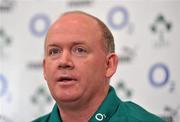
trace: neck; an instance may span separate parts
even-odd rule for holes
[[[96,93],[99,93],[95,95],[94,94],[93,98],[91,98],[85,102],[81,102],[83,101],[81,100],[66,104],[66,105],[62,103],[61,102],[58,106],[61,114],[61,119],[62,117],[63,122],[87,122],[96,111],[103,101],[107,95],[108,94],[109,86],[109,85],[105,87],[102,91]]]

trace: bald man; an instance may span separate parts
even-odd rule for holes
[[[148,112],[139,106],[134,103],[130,102],[124,102],[120,100],[117,96],[113,87],[109,85],[109,81],[112,76],[116,71],[117,66],[118,62],[118,58],[115,52],[114,40],[112,35],[110,31],[102,21],[95,17],[91,15],[84,12],[78,11],[65,12],[51,27],[50,27],[46,37],[45,44],[45,54],[43,63],[43,67],[44,77],[47,82],[50,91],[52,95],[56,102],[52,112],[33,121],[34,122],[103,122],[164,122],[160,118]]]

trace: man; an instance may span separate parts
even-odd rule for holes
[[[114,50],[114,40],[112,35],[109,29],[105,25],[102,21],[95,17],[86,13],[79,11],[72,11],[64,14],[51,26],[48,32],[45,42],[45,57],[43,63],[44,72],[44,76],[48,84],[51,93],[56,102],[52,112],[34,121],[35,122],[101,122],[164,122],[160,118],[146,111],[139,106],[131,102],[122,102],[117,96],[113,88],[109,85],[109,81],[112,76],[115,72],[117,67],[118,62],[118,58]]]

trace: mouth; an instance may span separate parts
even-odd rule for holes
[[[77,81],[77,79],[73,77],[69,76],[63,76],[59,78],[58,81],[59,82],[64,83],[69,82],[73,82]]]

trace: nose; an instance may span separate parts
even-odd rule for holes
[[[58,69],[69,69],[70,70],[74,68],[74,64],[73,63],[71,54],[67,51],[63,51],[61,55],[59,60]]]

